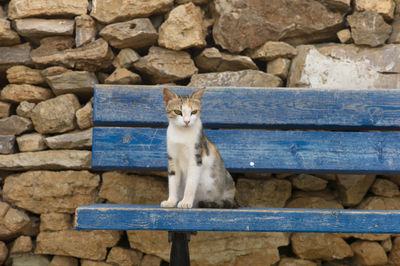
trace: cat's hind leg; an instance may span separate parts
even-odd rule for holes
[[[166,208],[171,208],[176,206],[179,199],[179,188],[181,180],[181,171],[177,170],[176,163],[169,155],[168,157],[168,187],[169,195],[167,200],[161,202],[160,206]]]

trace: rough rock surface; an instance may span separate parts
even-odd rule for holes
[[[86,14],[79,16],[75,17],[75,41],[76,47],[80,47],[81,46],[89,43],[95,40],[96,34],[97,32],[96,28],[96,24],[94,20],[91,16],[90,16]]]
[[[400,208],[400,197],[396,197],[390,198],[373,196],[371,197],[367,197],[364,199],[362,201],[357,207],[358,209],[377,210],[399,210]]]
[[[139,18],[133,20],[112,24],[105,27],[99,33],[103,38],[109,42],[111,46],[121,49],[126,48],[139,49],[151,46],[157,42],[158,34],[151,22],[149,18]]]
[[[294,187],[301,190],[306,191],[317,191],[324,190],[326,187],[328,182],[325,180],[312,175],[305,174],[301,174],[292,178],[292,182]]]
[[[58,75],[54,75],[46,76],[46,81],[53,91],[55,95],[67,94],[68,93],[73,93],[77,95],[85,96],[92,95],[93,91],[94,85],[99,83],[95,74],[91,72],[83,71],[68,71]]]
[[[8,254],[8,249],[6,245],[3,241],[0,241],[0,264],[2,264],[6,261]]]
[[[145,75],[149,76],[151,78],[151,82],[156,84],[159,83],[163,83],[172,82],[183,79],[188,78],[194,74],[198,71],[194,64],[193,60],[191,58],[189,53],[182,51],[175,51],[159,47],[152,46],[149,51],[149,54],[143,57],[138,61],[134,63],[134,67],[139,71]]]
[[[31,49],[32,49],[30,44],[28,43],[23,43],[25,44],[21,44],[13,46],[0,47],[0,71],[3,71],[12,66],[19,65],[32,65],[32,60],[30,56]]]
[[[261,261],[263,265],[270,265],[279,261],[279,256],[278,247],[288,245],[289,238],[289,234],[285,233],[270,233],[222,232],[198,232],[198,234],[191,237],[190,246],[190,256],[192,265],[198,266],[219,265],[247,265],[249,262],[251,266]],[[131,246],[147,254],[153,254],[161,258],[166,261],[169,261],[170,245],[165,240],[167,237],[167,232],[147,231],[127,231],[128,237]],[[208,255],[213,253],[213,256]]]
[[[29,225],[30,221],[29,216],[25,212],[11,207],[8,203],[4,202],[0,202],[0,240],[7,240],[21,234],[25,227]]]
[[[286,202],[291,196],[291,191],[292,187],[290,182],[286,180],[275,179],[263,180],[253,180],[240,178],[237,182],[236,190],[237,188],[236,196],[239,206],[246,207],[265,207],[280,208],[284,207]]]
[[[361,202],[361,201],[375,180],[375,176],[371,175],[338,175],[337,178],[339,196],[343,205],[348,206],[352,206],[356,205]]]
[[[12,243],[10,251],[10,254],[23,253],[28,253],[32,251],[33,245],[31,237],[27,236],[20,236]]]
[[[10,115],[10,111],[11,105],[10,103],[0,101],[0,119],[8,117]]]
[[[40,215],[40,231],[59,231],[72,229],[71,219],[71,215],[66,213],[44,213]]]
[[[354,6],[356,11],[363,11],[368,10],[373,11],[380,14],[387,20],[392,20],[394,17],[394,13],[396,5],[395,6],[395,1],[391,0],[355,0],[354,2]]]
[[[153,14],[163,13],[169,10],[172,6],[174,1],[172,0],[121,0],[116,2],[112,1],[104,0],[98,0],[93,2],[92,11],[90,15],[102,23],[107,24],[114,22],[121,21],[125,21],[133,18],[142,17],[147,17]]]
[[[340,259],[353,256],[353,252],[350,246],[341,238],[337,236],[331,234],[311,233],[294,233],[291,238],[292,248],[294,253],[298,256],[303,259],[321,259],[329,261],[329,260]]]
[[[360,89],[379,88],[396,88],[400,86],[400,65],[398,61],[394,59],[400,51],[400,46],[395,44],[385,46],[378,48],[370,48],[352,45],[333,44],[321,47],[307,46],[297,46],[298,54],[293,60],[287,86],[292,87],[335,88]]]
[[[40,70],[31,68],[24,66],[16,66],[9,68],[6,73],[7,75],[7,81],[8,79],[9,83],[20,84],[31,84],[36,85],[45,84],[45,80],[41,74],[40,75]]]
[[[35,253],[38,254],[51,254],[75,257],[96,260],[104,260],[107,254],[107,248],[116,245],[120,238],[120,233],[117,231],[89,231],[63,230],[65,231],[49,232],[42,232],[38,235]]]
[[[12,115],[12,116],[1,119],[0,120],[0,135],[19,135],[23,133],[24,132],[31,130],[33,127],[32,121],[26,118],[15,115]]]
[[[10,19],[27,18],[25,17],[48,16],[71,17],[73,16],[85,14],[87,12],[88,4],[88,0],[11,0],[8,7],[8,15]]]
[[[281,259],[278,265],[279,266],[317,266],[317,263],[307,260],[298,259],[290,258],[284,258],[282,259]]]
[[[204,13],[201,8],[196,6],[191,2],[186,4],[177,6],[168,15],[168,17],[159,29],[159,34],[158,45],[175,50],[181,50],[193,47],[202,47],[206,46],[206,32],[203,26]]]
[[[20,43],[21,41],[20,37],[19,36],[16,32],[11,29],[10,23],[7,19],[1,18],[0,19],[0,45],[3,46],[15,45]]]
[[[15,139],[16,141],[15,135],[0,135],[0,154],[10,154],[15,152]]]
[[[41,102],[35,106],[35,107],[32,111],[31,118],[34,125],[36,131],[42,134],[53,133],[61,133],[72,130],[76,128],[76,124],[75,113],[80,108],[80,104],[78,98],[73,94],[64,94],[46,101]]]
[[[147,176],[131,175],[120,172],[107,172],[102,175],[103,180],[101,188],[98,196],[105,199],[110,203],[131,204],[153,204],[158,205],[163,200],[168,199],[168,191],[167,182],[154,177]]]
[[[357,263],[364,265],[383,265],[387,264],[388,260],[386,253],[383,248],[380,244],[376,242],[364,241],[357,241],[353,243],[352,242],[351,247],[354,253],[354,261]]]
[[[221,52],[216,48],[206,48],[195,58],[195,62],[200,71],[205,72],[213,72],[236,71],[250,69],[258,70],[257,66],[248,56],[235,55],[227,53]]]
[[[378,196],[391,197],[399,196],[400,194],[399,188],[398,185],[391,181],[386,179],[381,178],[377,178],[371,188],[371,192],[376,195]]]
[[[39,151],[43,150],[47,148],[44,136],[38,133],[29,133],[31,134],[26,134],[19,136],[16,140],[18,144],[19,151],[22,152],[28,152]]]
[[[290,43],[296,44],[333,39],[337,31],[343,27],[343,19],[340,13],[336,13],[331,11],[319,1],[311,0],[302,0],[288,1],[282,0],[262,1],[250,0],[245,3],[236,1],[229,1],[217,0],[215,3],[215,23],[213,29],[213,36],[216,43],[231,52],[240,52],[247,48],[254,48],[263,44],[268,40],[285,40]]]
[[[51,261],[51,262],[50,266],[79,266],[78,259],[77,259],[73,257],[63,256],[55,255]]]
[[[45,142],[47,146],[51,149],[90,149],[92,146],[92,130],[91,128],[86,130],[80,131],[76,131],[59,135],[49,137],[45,138]]]
[[[31,114],[31,113],[33,109],[36,105],[35,103],[28,102],[26,101],[22,101],[24,102],[20,102],[16,110],[17,115],[22,117],[29,118],[30,118]]]
[[[126,49],[122,49],[119,53],[114,59],[112,63],[114,67],[119,68],[128,68],[130,67],[136,62],[140,59],[140,55],[135,51],[134,50],[129,48],[124,48]]]
[[[400,236],[398,236],[394,238],[393,245],[392,249],[389,255],[389,262],[393,264],[394,265],[400,261]]]
[[[352,38],[355,44],[362,45],[367,45],[372,47],[376,47],[384,44],[389,37],[392,30],[391,26],[385,22],[382,16],[372,11],[365,11],[361,12],[356,12],[346,18],[350,25],[352,34]]]
[[[138,84],[142,82],[141,76],[137,74],[132,72],[125,68],[116,68],[116,70],[105,79],[105,83],[108,84]]]
[[[130,249],[127,249],[119,247],[113,247],[109,253],[107,257],[107,263],[119,265],[123,266],[136,265],[141,265],[141,261],[142,255],[140,252]]]
[[[30,18],[25,19],[18,19],[14,21],[14,25],[19,35],[25,37],[29,37],[40,38],[48,36],[59,36],[57,35],[66,36],[72,36],[74,31],[74,20],[66,19],[46,19]]]
[[[52,91],[46,88],[41,87],[33,85],[25,84],[9,84],[5,86],[1,92],[1,99],[5,101],[13,102],[18,103],[24,101],[32,102],[36,103],[42,101],[47,100],[53,97]]]
[[[290,200],[285,207],[290,208],[307,208],[326,209],[343,209],[344,207],[337,200],[333,199],[327,199],[322,197],[316,196],[304,196],[300,197],[296,197]]]
[[[267,73],[280,77],[282,79],[286,80],[286,79],[288,75],[291,62],[291,60],[284,58],[279,57],[267,63]]]
[[[243,70],[241,71],[230,71],[215,73],[196,74],[192,76],[191,80],[188,86],[196,87],[211,86],[222,86],[245,87],[278,87],[282,85],[282,80],[278,77],[261,71],[255,70]]]
[[[62,171],[58,172],[52,171],[29,171],[24,173],[8,177],[5,182],[3,190],[3,196],[5,200],[19,207],[30,211],[34,213],[47,213],[51,212],[74,213],[76,208],[81,205],[86,205],[92,203],[96,200],[94,192],[100,181],[100,177],[87,171]]]
[[[280,57],[289,58],[291,58],[297,55],[297,51],[296,48],[289,44],[284,42],[274,41],[267,41],[267,42],[259,47],[252,49],[248,49],[246,52],[247,55],[254,59],[257,59],[265,61],[270,61]]]
[[[93,127],[93,108],[91,102],[88,102],[85,106],[80,109],[76,111],[76,117],[77,123],[79,128],[83,130],[88,128]]]

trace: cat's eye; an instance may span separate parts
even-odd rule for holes
[[[190,113],[193,115],[197,114],[198,110],[195,110]]]
[[[180,115],[182,115],[182,112],[179,110],[174,110],[175,114]]]

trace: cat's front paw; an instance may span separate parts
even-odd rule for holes
[[[191,202],[185,201],[183,200],[179,202],[177,206],[179,208],[191,208],[193,207],[193,203]]]
[[[160,205],[161,207],[166,208],[171,208],[176,206],[176,202],[165,200],[166,201],[162,201]]]

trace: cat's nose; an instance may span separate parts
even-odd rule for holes
[[[186,125],[187,127],[189,125],[190,121],[184,121],[184,122]]]

